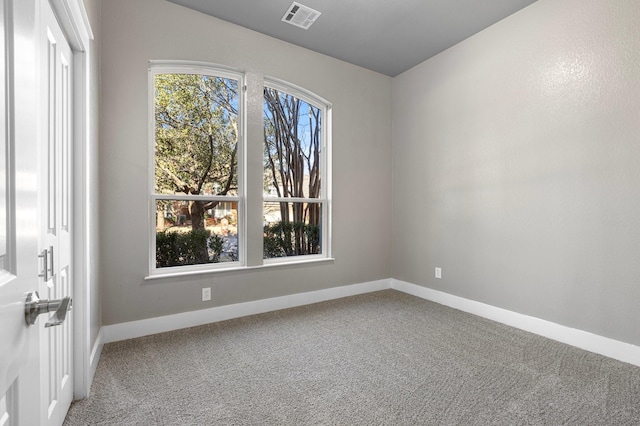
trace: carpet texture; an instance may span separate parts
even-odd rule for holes
[[[323,303],[242,318],[105,345],[92,386],[90,398],[73,403],[64,425],[508,425],[640,425],[640,368],[582,350],[392,290],[387,290]]]

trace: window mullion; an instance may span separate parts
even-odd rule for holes
[[[300,203],[322,203],[326,201],[324,198],[313,198],[291,197],[272,197],[264,197],[263,200],[265,202],[279,202]]]
[[[151,195],[156,199],[161,200],[187,200],[185,201],[194,200],[221,201],[236,201],[236,202],[241,200],[240,196],[226,196],[204,194],[200,195],[192,195],[170,194],[156,194]]]

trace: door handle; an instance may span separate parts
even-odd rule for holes
[[[66,318],[66,316],[72,305],[72,300],[69,296],[58,300],[40,300],[37,290],[28,294],[25,304],[25,319],[28,325],[35,324],[37,317],[41,314],[55,311],[54,315],[45,323],[45,327],[50,327],[62,324]]]

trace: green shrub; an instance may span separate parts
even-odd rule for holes
[[[156,233],[156,267],[158,268],[219,262],[223,244],[223,239],[219,236],[206,229],[195,229],[184,233],[180,232],[173,232],[161,231]]]
[[[320,253],[321,249],[320,244],[320,226],[308,224],[301,222],[277,222],[272,224],[264,226],[263,255],[264,258],[270,258],[303,255]]]

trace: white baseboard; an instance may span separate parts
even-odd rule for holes
[[[595,353],[635,365],[640,367],[640,347],[555,323],[489,305],[398,280],[391,279],[391,288],[428,300],[501,323],[586,350]]]
[[[97,337],[90,354],[89,363],[89,383],[92,383],[93,381],[100,357],[104,344],[104,327],[101,327],[98,333]]]
[[[102,350],[104,345],[103,338],[103,328],[101,328],[91,348],[89,348],[90,343],[87,344],[87,350],[82,353],[89,353],[88,358],[82,357],[77,360],[78,364],[82,364],[81,370],[77,364],[76,366],[74,380],[74,400],[79,400],[87,398],[89,395],[91,387],[97,368]],[[89,339],[87,335],[87,342]]]
[[[337,287],[321,290],[223,306],[129,322],[102,326],[104,344],[117,341],[211,323],[251,315],[311,304],[344,297],[387,289],[391,288],[390,279],[376,281]]]
[[[169,331],[201,325],[251,315],[311,304],[390,288],[523,330],[605,356],[635,365],[640,367],[640,347],[544,320],[402,281],[393,279],[381,280],[326,289],[200,310],[111,325],[103,326],[91,354],[91,374],[93,378],[103,344]]]

